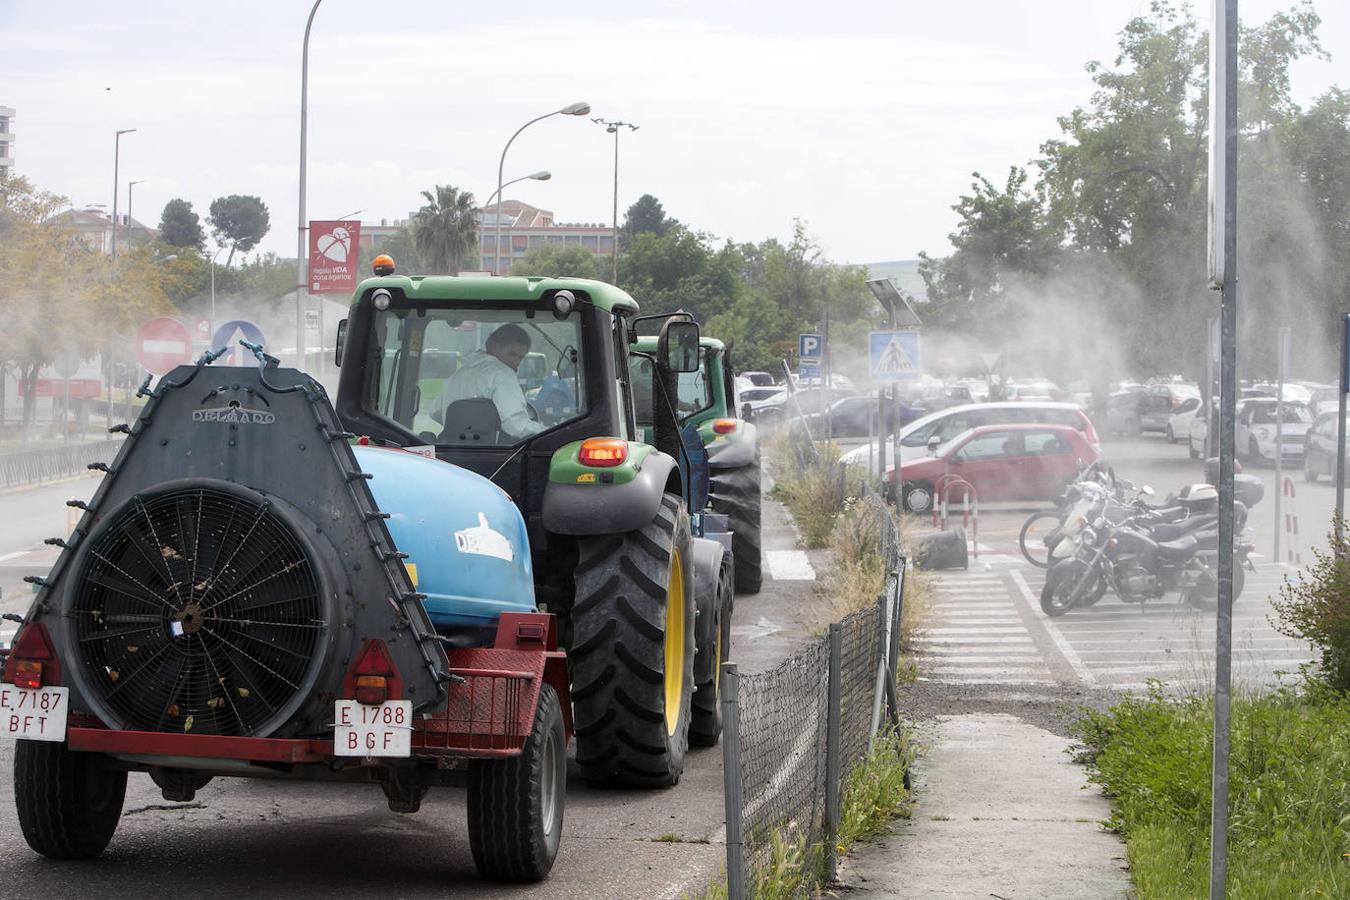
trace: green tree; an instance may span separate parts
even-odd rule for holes
[[[465,262],[473,262],[476,269],[479,244],[479,225],[473,195],[449,185],[437,185],[433,191],[423,191],[422,195],[427,202],[413,216],[413,232],[417,249],[430,274],[452,274],[464,267]]]
[[[191,248],[200,252],[204,246],[205,238],[199,217],[189,202],[179,198],[174,198],[167,202],[162,212],[159,226],[160,238],[164,243],[176,247]]]
[[[592,279],[603,279],[608,270],[601,260],[589,249],[576,245],[545,244],[530,249],[525,256],[515,262],[511,270],[511,275],[564,276]]]
[[[236,251],[248,252],[260,242],[270,229],[270,215],[267,207],[258,196],[247,195],[231,195],[212,200],[207,221],[217,242],[231,247],[224,266],[229,268]]]
[[[629,239],[636,234],[654,234],[662,237],[673,227],[679,224],[677,220],[667,216],[661,203],[656,197],[650,194],[644,194],[626,210],[624,223],[621,227],[621,233],[624,239]]]

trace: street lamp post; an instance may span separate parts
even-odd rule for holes
[[[307,284],[306,200],[307,158],[307,101],[309,40],[313,21],[322,0],[315,0],[308,16],[303,38],[300,116],[299,178],[298,201],[296,305],[296,367],[303,370],[305,357],[304,324],[304,301]]]
[[[128,181],[128,204],[127,209],[128,229],[127,242],[130,247],[132,238],[131,226],[133,205],[132,204],[134,186],[144,182],[144,179]]]
[[[618,279],[619,227],[617,210],[618,206],[618,182],[619,134],[622,127],[628,127],[630,132],[638,130],[639,126],[631,123],[616,121],[608,121],[602,118],[594,118],[593,122],[606,126],[606,132],[614,134],[614,174],[612,240],[612,282],[617,285]]]
[[[118,198],[120,190],[119,184],[120,138],[123,134],[134,132],[138,129],[123,129],[115,131],[114,184],[114,193],[112,217],[112,229],[110,255],[112,259],[116,260],[117,238]]]
[[[216,302],[215,275],[216,261],[220,253],[227,249],[227,245],[222,245],[211,258],[210,263],[210,317],[213,334],[216,323]]]
[[[482,207],[483,211],[493,204],[494,198],[499,198],[502,190],[507,187],[524,180],[546,181],[551,179],[551,172],[544,170],[543,170],[507,181],[490,195]],[[494,263],[493,270],[494,274],[500,274],[496,255],[494,255]],[[479,260],[481,261],[481,246]]]
[[[502,275],[501,256],[501,209],[505,158],[509,148],[518,135],[531,125],[544,119],[557,115],[586,116],[592,110],[588,102],[578,101],[562,108],[531,119],[515,131],[504,147],[499,162],[499,169],[496,196],[496,207],[494,272],[498,275]]]

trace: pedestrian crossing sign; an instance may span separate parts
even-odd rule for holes
[[[919,334],[915,331],[889,331],[885,332],[872,332],[869,336],[870,371],[874,381],[885,382],[897,382],[917,380],[920,376]]]

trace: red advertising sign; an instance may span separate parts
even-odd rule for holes
[[[309,226],[309,289],[311,294],[349,294],[354,291],[358,281],[360,222],[355,220],[342,221],[310,221]]]
[[[164,316],[150,320],[137,331],[135,343],[138,360],[144,369],[155,375],[164,375],[176,366],[189,362],[192,348],[191,339],[187,328],[176,320]]]

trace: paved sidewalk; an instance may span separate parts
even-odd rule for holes
[[[1085,780],[1085,771],[1063,752],[1070,742],[1007,714],[942,715],[920,728],[920,740],[926,747],[915,765],[916,807],[911,821],[897,821],[888,835],[861,848],[841,865],[840,880],[852,889],[847,896],[920,898],[957,897],[1027,900],[1034,898],[1114,898],[1131,896],[1123,841],[1097,824],[1109,815],[1109,802]]]

